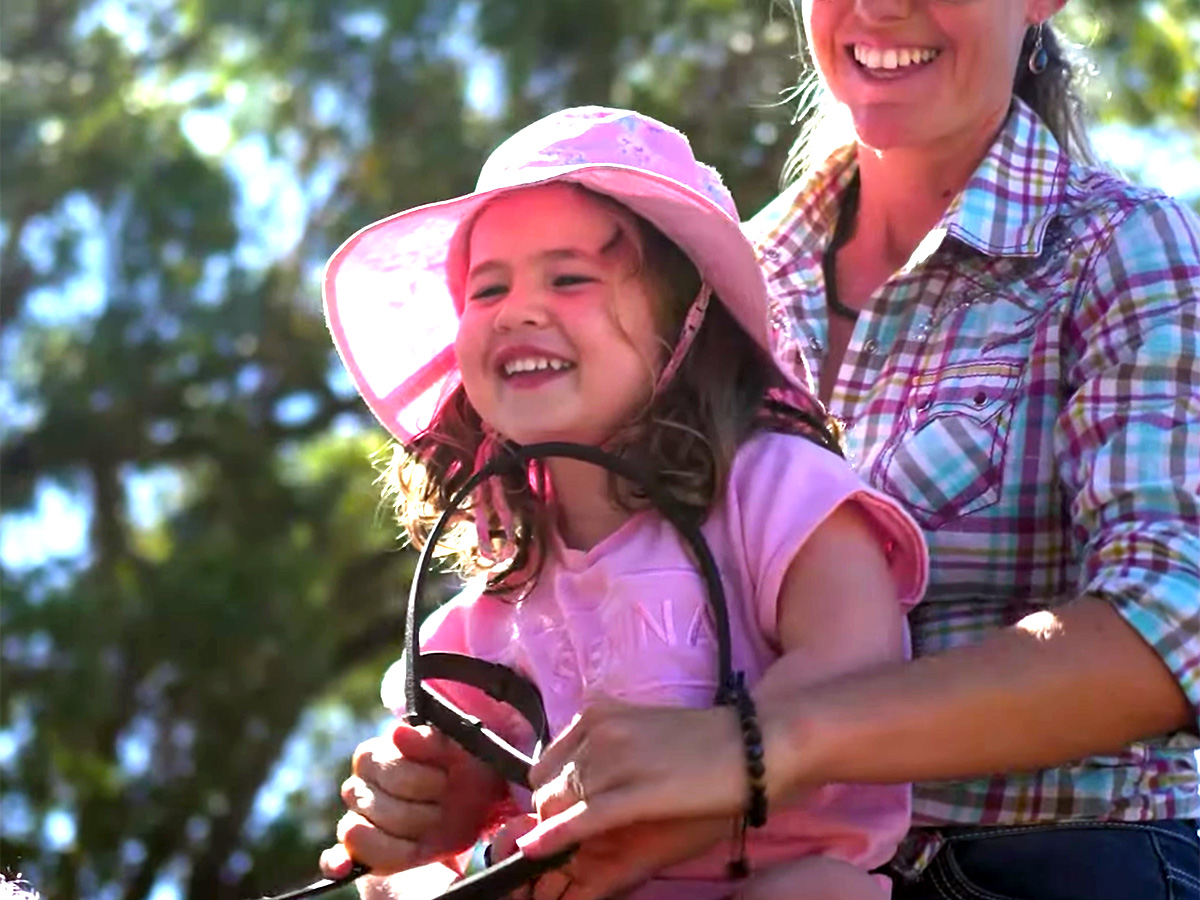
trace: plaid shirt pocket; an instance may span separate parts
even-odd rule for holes
[[[1008,433],[1020,389],[1022,368],[1017,362],[977,362],[956,363],[917,376],[904,424],[883,463],[882,471],[886,492],[900,498],[923,526],[933,530],[956,518],[991,506],[999,501]]]

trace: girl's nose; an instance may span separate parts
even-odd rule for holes
[[[882,23],[903,19],[911,15],[912,0],[855,0],[855,7],[857,15],[864,21]]]
[[[522,327],[539,327],[545,325],[548,319],[544,295],[534,287],[514,284],[500,303],[493,321],[496,330],[511,330]]]

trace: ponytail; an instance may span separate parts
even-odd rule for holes
[[[1039,27],[1033,25],[1025,33],[1013,85],[1013,93],[1028,105],[1053,134],[1063,152],[1074,161],[1092,166],[1100,165],[1087,134],[1084,105],[1076,88],[1077,71],[1064,50],[1062,39],[1046,21],[1040,28],[1041,45],[1046,65],[1036,74],[1028,63],[1036,49]]]

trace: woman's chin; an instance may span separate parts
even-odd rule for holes
[[[928,129],[922,129],[909,118],[901,115],[897,113],[872,113],[854,116],[854,130],[857,141],[862,145],[873,150],[883,152],[905,148],[914,148],[928,145],[937,139],[936,135],[930,134]]]

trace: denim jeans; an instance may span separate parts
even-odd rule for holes
[[[893,900],[1200,900],[1200,844],[1196,820],[1167,820],[1154,822],[1076,822],[1042,826],[944,829],[945,843],[917,881],[894,880]]]

